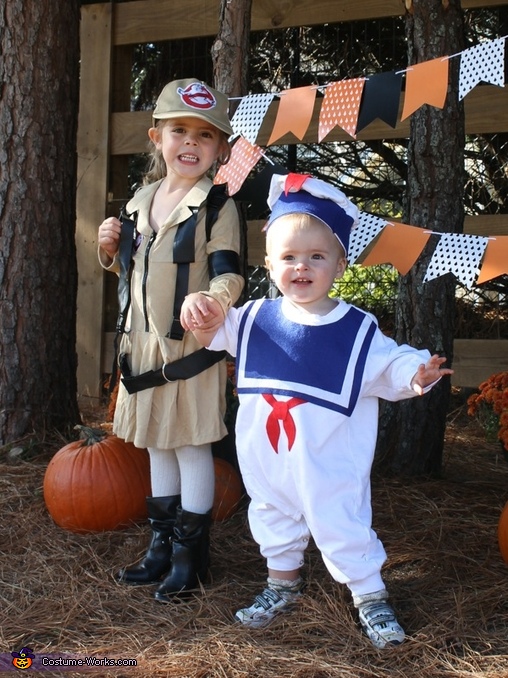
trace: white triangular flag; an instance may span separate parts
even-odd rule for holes
[[[243,97],[231,120],[231,125],[235,133],[244,136],[250,143],[255,144],[258,133],[268,109],[275,95],[270,93],[256,94]]]
[[[383,229],[387,224],[386,220],[380,218],[365,212],[360,212],[358,223],[351,231],[350,236],[349,247],[347,259],[349,264],[354,264],[359,257],[366,248]]]
[[[472,287],[478,272],[478,268],[488,243],[488,237],[464,234],[444,233],[439,235],[439,242],[430,260],[423,282],[427,282],[446,274],[451,273],[468,288]]]
[[[465,50],[461,53],[460,65],[459,88],[459,100],[463,99],[478,83],[484,82],[499,86],[504,86],[504,67],[505,37],[490,41],[485,42]]]

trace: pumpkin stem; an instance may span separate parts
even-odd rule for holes
[[[75,425],[74,429],[79,431],[82,442],[81,446],[90,446],[96,444],[100,442],[107,436],[107,432],[102,429],[94,428],[88,426],[80,425]]]

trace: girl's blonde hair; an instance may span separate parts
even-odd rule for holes
[[[167,173],[166,169],[166,165],[160,148],[158,148],[150,141],[150,145],[151,149],[148,164],[148,168],[143,178],[143,184],[145,185],[153,183],[165,177]],[[218,169],[221,165],[225,165],[229,161],[231,154],[231,147],[229,143],[228,136],[225,132],[218,130],[221,137],[221,151],[211,171]],[[165,119],[158,119],[154,121],[154,127],[161,127],[172,121]]]

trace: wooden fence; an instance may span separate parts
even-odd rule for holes
[[[81,6],[81,90],[78,135],[78,177],[77,200],[78,311],[77,336],[79,397],[99,397],[104,372],[110,371],[111,334],[104,331],[105,303],[104,273],[97,260],[97,228],[108,213],[108,205],[127,196],[127,155],[143,152],[147,149],[147,130],[151,122],[150,112],[130,112],[131,57],[134,44],[212,35],[218,31],[219,0],[138,0],[127,3],[100,3]],[[402,0],[386,0],[382,3],[371,0],[322,0],[316,4],[301,0],[286,1],[253,0],[252,30],[258,30],[398,16],[405,11]],[[508,368],[508,341],[459,341],[455,341],[454,383],[461,386],[474,386],[491,373]],[[474,89],[465,99],[466,132],[470,134],[508,132],[508,88],[482,86]],[[481,235],[508,234],[508,217],[496,216],[467,217],[464,232]],[[357,135],[359,139],[392,139],[407,137],[410,123],[406,119],[394,129],[377,120]],[[262,264],[264,252],[258,229],[252,227],[249,231],[249,264]],[[258,145],[266,145],[275,118],[278,104],[275,100],[271,105],[257,140]],[[312,121],[303,142],[316,142],[320,103],[317,99]],[[463,8],[494,7],[504,5],[502,0],[462,0]],[[349,136],[338,127],[326,137],[331,141],[351,140]],[[289,134],[277,143],[294,143],[295,139]]]

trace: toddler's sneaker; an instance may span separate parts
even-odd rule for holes
[[[235,615],[235,619],[244,625],[251,628],[261,628],[269,625],[278,615],[292,610],[302,594],[301,590],[295,592],[280,590],[276,590],[269,587],[256,597],[253,604],[249,607],[238,610]]]
[[[381,649],[391,645],[394,646],[401,644],[405,638],[405,632],[399,624],[392,608],[386,601],[381,600],[359,605],[358,608],[359,618],[364,632],[368,637],[374,646]]]

